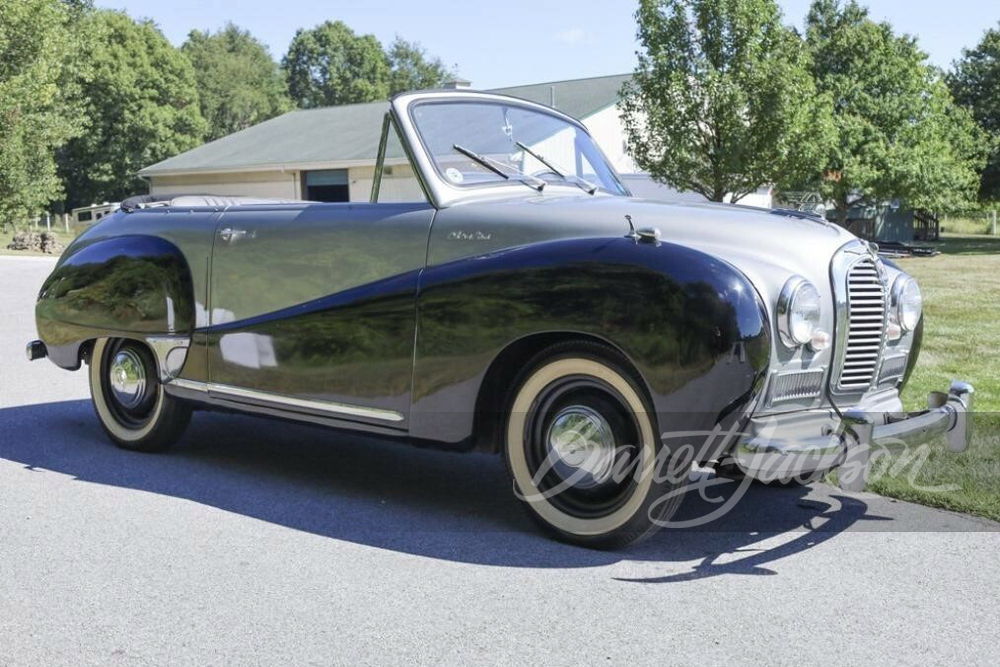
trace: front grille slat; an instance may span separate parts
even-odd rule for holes
[[[885,340],[886,293],[873,259],[866,257],[853,264],[848,271],[846,280],[848,312],[843,361],[838,383],[839,389],[868,389],[877,377],[880,356]]]
[[[774,404],[786,401],[797,400],[811,400],[820,395],[822,390],[824,371],[820,370],[796,371],[776,374],[772,379],[769,397],[769,404]]]

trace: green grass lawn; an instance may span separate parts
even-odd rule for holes
[[[942,219],[940,223],[944,234],[949,236],[964,235],[979,235],[991,233],[992,227],[992,214],[984,212],[970,217],[955,217],[947,216]]]
[[[936,257],[899,260],[900,266],[919,281],[924,299],[925,326],[922,351],[915,372],[903,394],[904,403],[909,410],[924,409],[929,391],[946,391],[951,379],[967,380],[975,386],[976,429],[973,444],[967,452],[959,455],[949,454],[939,443],[932,446],[930,456],[911,482],[913,464],[898,474],[879,477],[869,488],[880,494],[1000,520],[1000,238],[985,236],[955,236],[936,244],[942,254]],[[930,491],[917,488],[952,484],[959,488],[947,491]]]

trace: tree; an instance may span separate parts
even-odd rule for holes
[[[328,21],[312,29],[297,31],[282,62],[282,67],[285,72],[290,96],[299,107],[308,108],[382,100],[388,98],[390,73],[388,61],[380,43],[373,35],[358,35],[341,21]]]
[[[866,10],[851,0],[842,5],[838,0],[817,0],[812,6],[806,20],[806,40],[812,56],[812,71],[819,88],[831,94],[835,139],[827,153],[823,169],[812,181],[826,198],[833,201],[839,223],[844,224],[852,206],[901,198],[914,208],[951,206],[971,196],[981,158],[977,131],[967,112],[955,106],[938,72],[928,65],[912,37],[894,35],[890,25],[869,20]]]
[[[623,87],[623,116],[629,147],[638,164],[656,179],[678,189],[696,191],[712,201],[722,201],[728,193],[734,202],[765,184],[790,182],[816,169],[822,155],[829,125],[825,99],[815,91],[799,37],[781,23],[781,14],[773,0],[640,0],[637,13],[638,37],[643,48],[633,79]]]
[[[950,89],[957,103],[970,111],[976,122],[989,136],[990,156],[982,173],[979,188],[980,200],[1000,201],[1000,27],[987,31],[975,49],[965,49],[960,60],[954,63],[953,71],[948,78]]]
[[[439,87],[454,76],[454,72],[445,66],[439,58],[428,56],[427,51],[416,42],[408,42],[397,35],[387,52],[390,69],[389,95],[394,95],[401,92]]]
[[[99,10],[90,13],[80,21],[79,29],[86,38],[86,47],[81,50],[81,93],[86,121],[86,131],[66,145],[59,155],[60,173],[66,186],[67,204],[73,206],[120,199],[145,190],[145,184],[137,175],[139,169],[199,145],[207,129],[200,112],[194,71],[186,57],[173,47],[150,21],[134,21],[121,11]]]
[[[71,39],[67,36],[72,18],[70,11],[56,0],[0,0],[0,222],[22,224],[38,216],[51,202],[60,198],[62,191],[53,154],[54,150],[80,131],[79,115],[68,101],[73,95],[68,76],[70,70],[64,64],[73,49]]]
[[[202,115],[208,123],[207,140],[213,140],[254,125],[291,109],[292,105],[287,96],[284,79],[266,47],[248,32],[229,22],[222,30],[213,34],[196,30],[190,32],[187,40],[181,49],[194,66]]]

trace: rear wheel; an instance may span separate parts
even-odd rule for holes
[[[507,411],[504,448],[507,467],[517,495],[530,517],[552,536],[575,544],[597,548],[619,548],[651,534],[674,513],[681,502],[683,480],[671,479],[661,458],[664,454],[655,417],[641,382],[624,357],[606,346],[588,343],[557,344],[539,354],[519,377]]]
[[[106,433],[120,447],[133,451],[154,452],[166,450],[182,435],[190,420],[191,408],[167,394],[159,380],[156,363],[152,353],[144,344],[128,339],[100,339],[95,344],[91,357],[89,374],[91,393],[96,413]]]

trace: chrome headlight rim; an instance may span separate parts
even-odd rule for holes
[[[913,277],[906,274],[900,274],[893,283],[891,290],[891,312],[895,323],[905,332],[913,331],[917,327],[922,315],[922,292],[917,281]],[[908,296],[906,291],[912,287],[915,291],[916,296],[915,303],[915,310],[907,314],[904,310],[908,304],[913,305],[912,295]]]
[[[786,347],[793,350],[811,343],[816,332],[820,330],[820,320],[822,315],[821,296],[815,285],[802,276],[794,275],[785,284],[779,296],[777,307],[777,325],[780,338]],[[812,290],[816,296],[816,311],[815,324],[805,337],[796,337],[792,323],[796,300],[807,290]]]

